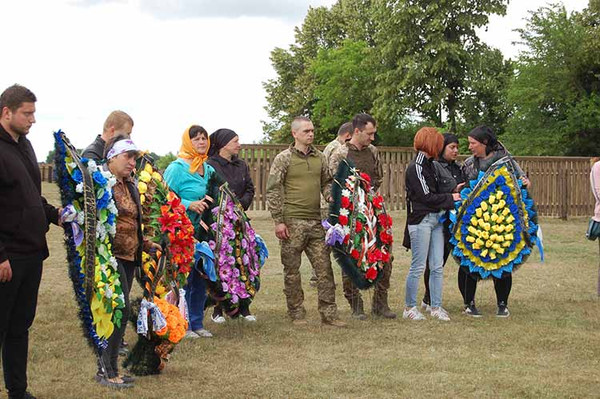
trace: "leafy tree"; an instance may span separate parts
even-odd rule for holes
[[[518,148],[522,154],[545,155],[597,155],[600,151],[600,15],[598,0],[593,0],[587,9],[580,13],[568,14],[564,6],[556,5],[541,8],[530,14],[526,27],[520,31],[522,41],[528,48],[520,54],[517,65],[517,73],[508,91],[508,100],[515,110],[509,122],[506,141]]]
[[[155,164],[158,169],[164,172],[164,171],[170,163],[177,159],[176,155],[172,154],[174,153],[169,152],[169,153],[163,156],[159,156],[158,158],[154,158],[155,160]]]
[[[487,24],[489,14],[505,15],[508,0],[463,0],[447,1],[425,0],[399,0],[379,3],[376,15],[380,22],[376,42],[385,71],[378,77],[378,90],[379,96],[375,103],[376,112],[387,120],[397,115],[406,115],[414,112],[420,117],[438,126],[443,125],[446,114],[450,129],[455,132],[460,110],[459,105],[469,91],[474,91],[468,85],[468,77],[475,65],[480,53],[488,51],[487,47],[481,44],[475,30]],[[481,73],[486,69],[479,68]]]

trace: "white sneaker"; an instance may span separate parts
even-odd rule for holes
[[[193,331],[189,330],[187,331],[186,332],[184,338],[189,339],[193,339],[200,338],[198,337],[200,336]]]
[[[416,308],[418,307],[414,306],[413,307],[409,309],[405,309],[403,312],[403,318],[405,319],[418,320],[424,320],[427,318]]]
[[[212,323],[213,322],[217,324],[222,324],[226,322],[226,320],[223,315],[219,315],[215,317],[216,316],[212,315],[211,316]]]
[[[434,318],[436,318],[442,321],[450,321],[449,315],[448,314],[446,310],[441,307],[437,307],[439,308],[432,308],[431,315]]]
[[[428,304],[423,301],[421,303],[421,308],[426,312],[431,312],[431,308],[430,304]]]
[[[250,322],[256,322],[257,319],[255,315],[249,314],[251,315],[242,316],[245,321]]]
[[[195,334],[202,338],[209,338],[213,337],[212,333],[207,330],[203,328],[194,331]]]

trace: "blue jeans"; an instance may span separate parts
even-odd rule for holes
[[[197,271],[192,268],[192,270],[188,276],[185,295],[185,299],[187,303],[190,318],[189,329],[193,331],[203,328],[204,308],[207,297],[206,292],[206,281]]]
[[[428,257],[430,273],[429,281],[431,301],[431,307],[440,307],[442,300],[443,274],[443,260],[444,244],[443,225],[438,221],[444,212],[428,213],[418,225],[408,225],[408,229],[410,237],[412,256],[410,268],[406,281],[405,299],[406,307],[412,307],[417,305],[417,296],[420,279],[424,271]]]

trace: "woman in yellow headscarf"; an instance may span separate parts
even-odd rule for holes
[[[203,127],[196,125],[192,125],[183,133],[182,142],[177,159],[170,164],[165,171],[164,176],[168,185],[180,198],[195,229],[195,237],[202,241],[199,237],[201,217],[203,212],[209,207],[206,191],[209,180],[215,172],[212,166],[205,162],[210,144],[207,131]],[[200,273],[193,269],[188,276],[185,296],[189,311],[190,322],[189,326],[190,330],[186,334],[186,338],[212,337],[211,333],[203,327],[204,309],[206,298],[206,281]]]

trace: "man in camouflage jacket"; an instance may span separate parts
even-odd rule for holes
[[[296,117],[292,123],[292,134],[294,138],[294,144],[276,156],[271,168],[267,185],[267,205],[275,224],[275,233],[281,244],[281,259],[284,270],[284,293],[286,297],[288,313],[295,325],[306,324],[306,311],[303,305],[304,295],[301,284],[300,266],[302,252],[305,252],[317,275],[318,307],[323,324],[342,327],[346,324],[338,320],[335,299],[335,286],[330,257],[330,249],[325,243],[325,231],[321,224],[320,211],[320,195],[330,199],[331,178],[325,158],[322,153],[313,147],[314,129],[312,122],[306,117]]]
[[[352,120],[354,131],[350,141],[336,149],[331,155],[329,161],[329,167],[332,177],[336,175],[340,162],[347,158],[351,160],[359,170],[370,176],[373,190],[377,191],[383,182],[383,169],[379,153],[376,147],[372,145],[376,131],[376,120],[367,114],[358,114]],[[389,309],[388,302],[388,293],[392,268],[392,261],[384,265],[384,274],[375,285],[372,304],[372,315],[391,319],[396,318],[396,314]],[[343,284],[344,294],[351,307],[353,317],[362,320],[366,319],[362,297],[358,289],[353,284],[349,277],[343,274]]]

